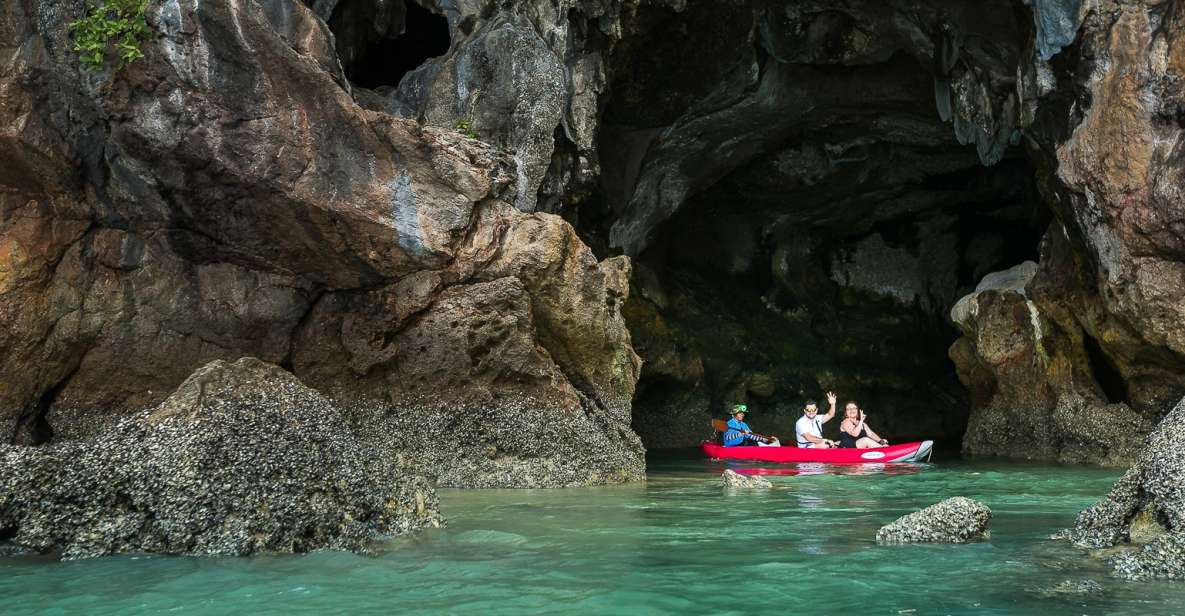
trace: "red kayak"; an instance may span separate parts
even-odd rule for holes
[[[867,463],[920,462],[930,458],[933,442],[928,440],[868,449],[844,448],[821,449],[780,446],[771,447],[743,446],[726,447],[710,442],[703,442],[702,447],[705,454],[711,458],[782,463],[803,463],[807,462],[840,464]]]

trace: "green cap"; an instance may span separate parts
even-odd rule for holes
[[[743,404],[735,404],[732,408],[731,414],[733,415],[741,413],[747,412],[747,406]]]

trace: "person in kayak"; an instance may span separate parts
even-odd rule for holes
[[[822,417],[817,416],[817,405],[812,401],[807,402],[803,409],[803,416],[796,421],[796,434],[798,447],[821,448],[830,448],[836,446],[836,442],[828,439],[823,438],[821,426],[836,415],[836,397],[834,393],[827,391],[826,395],[829,405],[829,412]]]
[[[852,400],[845,404],[845,415],[840,427],[840,447],[868,449],[887,446],[889,443],[874,432],[865,422],[865,414]]]
[[[780,446],[778,440],[754,434],[744,420],[744,416],[747,410],[746,404],[735,404],[731,410],[732,418],[727,423],[728,429],[723,436],[723,443],[724,447],[743,446]]]

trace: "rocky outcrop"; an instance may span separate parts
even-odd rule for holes
[[[763,477],[756,475],[743,475],[729,469],[726,469],[721,476],[721,483],[726,488],[768,488],[772,487],[771,482]]]
[[[0,282],[5,299],[0,309],[0,415],[20,443],[86,437],[128,413],[157,404],[198,366],[250,355],[292,370],[303,382],[359,413],[449,405],[454,437],[483,439],[465,446],[534,455],[516,445],[520,436],[487,425],[488,418],[528,410],[533,422],[548,426],[556,482],[523,478],[524,486],[641,478],[642,446],[628,428],[630,402],[640,366],[619,311],[628,294],[629,262],[623,258],[597,260],[568,224],[552,214],[526,214],[513,207],[521,194],[534,194],[541,179],[499,148],[460,133],[358,106],[325,21],[294,0],[150,2],[145,57],[120,72],[85,73],[79,66],[66,26],[84,7],[19,0],[0,8],[3,169],[0,173]],[[603,463],[591,467],[558,451],[562,444],[596,442]],[[512,472],[499,485],[517,485]]]
[[[1016,293],[1000,293],[980,302],[979,318],[962,324],[965,335],[950,351],[974,397],[971,427],[964,441],[965,451],[1050,459],[1124,464],[1132,461],[1134,438],[1147,432],[1168,404],[1185,393],[1185,350],[1179,339],[1182,315],[1182,243],[1179,234],[1168,230],[1180,225],[1182,163],[1176,153],[1183,129],[1173,118],[1182,97],[1170,84],[1182,78],[1185,44],[1176,33],[1183,15],[1153,2],[1087,3],[1055,20],[1043,12],[1065,3],[1034,4],[1039,26],[1050,22],[1081,24],[1076,41],[1050,65],[1040,59],[1022,73],[1021,89],[1032,94],[1025,104],[1029,148],[1055,219],[1044,239],[1038,268],[1021,301]],[[982,342],[1013,340],[1017,345],[1000,355]],[[1056,49],[1043,49],[1041,57],[1048,60]]]
[[[971,395],[972,413],[963,442],[963,452],[973,455],[1005,455],[1010,457],[1120,466],[1131,463],[1152,423],[1123,403],[1108,403],[1105,391],[1096,383],[1090,370],[1092,359],[1086,352],[1083,339],[1058,327],[1029,295],[1039,266],[1027,261],[1008,270],[987,275],[974,292],[960,299],[951,310],[951,317],[965,335],[950,348],[950,355]]]
[[[194,372],[177,390],[154,409],[122,420],[92,441],[57,443],[42,447],[0,445],[0,525],[15,545],[41,552],[58,552],[67,559],[133,552],[204,555],[241,555],[333,549],[364,550],[375,540],[442,524],[435,493],[426,481],[399,464],[393,456],[364,442],[351,427],[351,416],[283,370],[251,357],[231,363],[215,361]]]
[[[1074,527],[1058,535],[1080,546],[1090,548],[1106,548],[1118,545],[1127,548],[1111,557],[1115,575],[1129,579],[1185,579],[1185,400],[1181,400],[1148,437],[1146,445],[1131,468],[1119,479],[1106,497],[1079,514]]]
[[[916,543],[920,542],[943,543],[964,543],[988,538],[987,527],[992,515],[991,510],[983,503],[963,497],[952,497],[918,511],[906,515],[880,528],[876,534],[876,542],[881,543]]]
[[[419,120],[426,125],[452,129],[459,126],[486,141],[513,152],[514,205],[524,211],[558,211],[562,206],[578,204],[592,187],[601,170],[596,146],[602,97],[607,87],[606,53],[621,35],[621,1],[564,0],[557,3],[533,2],[494,3],[487,0],[464,0],[457,2],[386,0],[306,0],[336,31],[338,48],[348,71],[365,61],[370,48],[383,52],[382,42],[413,34],[410,30],[415,13],[431,11],[447,22],[447,36],[438,54],[400,76],[392,65],[399,53],[371,60],[386,74],[386,84],[355,86],[355,97],[368,107]]]

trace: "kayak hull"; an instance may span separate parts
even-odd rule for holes
[[[913,442],[872,449],[840,448],[825,449],[803,448],[790,446],[770,447],[746,446],[725,447],[711,442],[704,442],[701,447],[705,454],[711,458],[735,460],[746,460],[781,463],[803,463],[807,462],[845,464],[908,462],[919,462],[927,460],[931,453],[933,442],[928,440],[920,442]]]

